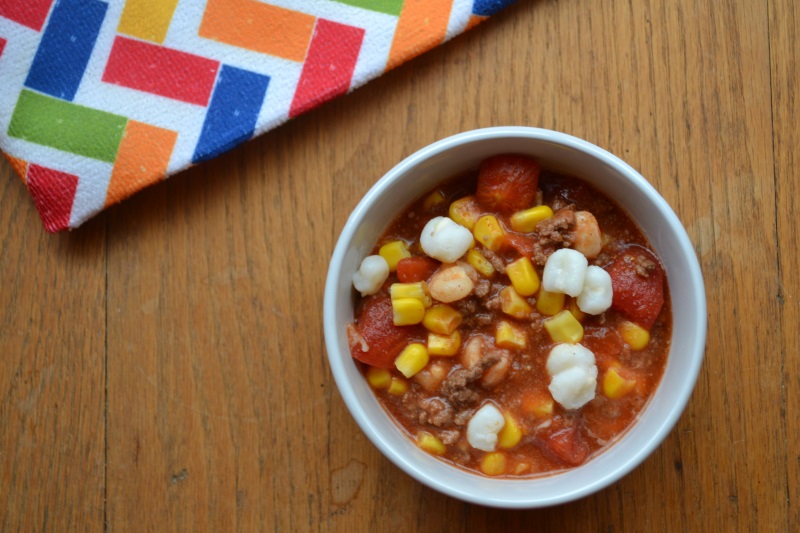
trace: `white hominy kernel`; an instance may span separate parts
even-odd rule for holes
[[[358,271],[353,276],[353,283],[355,288],[364,296],[377,293],[388,277],[390,270],[387,262],[381,255],[372,255],[363,259]]]
[[[594,355],[590,350],[579,344],[558,344],[550,352],[546,365],[547,370],[551,377],[549,389],[554,399],[566,409],[578,409],[594,398],[597,384],[597,369]]]
[[[467,427],[467,440],[472,447],[483,451],[490,452],[495,450],[498,440],[498,434],[505,424],[505,419],[501,412],[493,404],[484,404],[473,416],[470,420]]]
[[[425,225],[420,237],[420,244],[424,252],[430,257],[446,263],[454,262],[463,256],[473,243],[473,237],[470,231],[447,217],[440,216],[432,219]]]
[[[580,310],[591,315],[597,315],[602,313],[611,307],[613,296],[612,282],[610,276],[607,271],[597,266],[589,266],[586,272],[583,289],[577,299],[577,304]]]
[[[584,279],[588,265],[588,261],[584,255],[574,249],[562,248],[550,255],[545,264],[543,275],[542,285],[546,291],[566,294],[575,297],[581,293],[584,283]]]

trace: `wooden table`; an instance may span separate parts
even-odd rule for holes
[[[523,0],[480,27],[378,79],[211,162],[148,189],[67,234],[46,235],[24,187],[4,161],[0,171],[0,531],[255,531],[465,531],[521,529],[595,531],[800,531],[800,292],[797,167],[800,150],[800,8],[795,0],[736,1],[690,0]],[[418,484],[382,456],[362,434],[346,410],[327,366],[320,309],[328,260],[348,213],[371,184],[401,159],[430,142],[460,131],[494,125],[528,125],[557,129],[586,139],[626,159],[655,185],[685,224],[704,270],[710,323],[706,357],[692,400],[678,425],[658,450],[635,471],[606,490],[578,502],[546,510],[502,511],[460,503]]]

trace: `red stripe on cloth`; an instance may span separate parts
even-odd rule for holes
[[[117,36],[115,40],[103,77],[103,81],[189,103],[206,106],[209,100],[220,64],[213,60],[157,45]]]
[[[1,38],[0,39],[0,57],[2,57],[2,54],[7,41],[5,39]]]
[[[27,174],[27,185],[47,231],[56,232],[68,228],[72,207],[78,184],[78,177],[73,175],[30,163]]]
[[[363,39],[365,30],[361,28],[341,24],[322,19],[318,19],[289,113],[289,117],[295,117],[327,101],[348,91]]]
[[[11,20],[29,28],[40,31],[43,26],[53,2],[53,0],[2,0],[0,3],[0,16]]]

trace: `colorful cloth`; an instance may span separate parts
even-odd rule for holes
[[[304,0],[0,0],[0,148],[27,185],[48,232],[76,227],[107,206],[193,164],[200,163],[356,87],[469,28],[514,0]]]

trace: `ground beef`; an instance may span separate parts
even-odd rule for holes
[[[482,252],[483,256],[491,263],[493,267],[498,273],[503,274],[505,273],[505,262],[499,255],[492,251],[485,248]]]
[[[446,445],[451,445],[456,443],[459,439],[461,435],[461,431],[456,429],[446,429],[448,430],[443,430],[438,433],[438,436],[442,443]]]
[[[459,313],[465,318],[473,315],[478,312],[479,305],[475,298],[471,297],[467,297],[469,298],[464,298],[452,304]]]
[[[491,283],[485,279],[481,279],[475,284],[474,293],[478,298],[483,298],[487,296],[491,290]]]
[[[539,265],[544,265],[547,259],[553,252],[559,248],[567,246],[571,246],[575,238],[575,228],[576,222],[574,206],[567,206],[559,209],[554,213],[554,216],[539,223],[536,228],[535,233],[537,239],[534,245],[533,261]]]
[[[440,427],[452,425],[455,414],[453,407],[445,400],[441,398],[429,398],[416,391],[407,393],[404,395],[402,400],[403,406],[408,412],[413,413],[413,417],[421,424]]]
[[[470,387],[471,384],[481,378],[486,369],[497,363],[500,359],[500,355],[494,352],[488,352],[479,362],[469,369],[463,368],[459,368],[451,372],[443,382],[440,388],[440,392],[448,401],[452,405],[458,408],[471,405],[478,401],[481,395]]]

